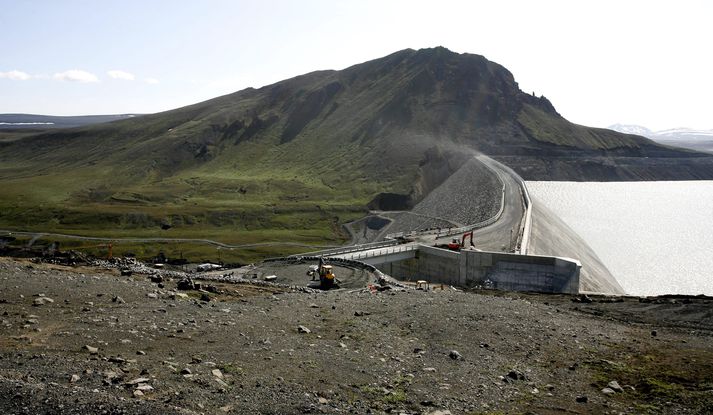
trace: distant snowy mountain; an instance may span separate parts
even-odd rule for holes
[[[623,133],[629,134],[633,134],[643,136],[649,138],[649,135],[654,134],[652,131],[645,127],[636,125],[619,124],[615,124],[608,127],[608,129]]]
[[[608,127],[609,129],[623,133],[639,135],[663,144],[687,148],[696,150],[713,153],[713,130],[698,130],[686,128],[675,128],[657,131],[652,131],[644,126],[621,124],[615,124]]]

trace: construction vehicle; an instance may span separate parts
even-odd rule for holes
[[[440,244],[434,245],[439,248],[451,250],[456,252],[466,248],[466,239],[469,238],[469,249],[470,247],[474,248],[473,237],[473,231],[471,231],[463,234],[460,240],[457,238],[453,238],[451,242],[446,244]]]
[[[335,282],[336,278],[333,272],[333,268],[331,265],[327,265],[321,256],[319,259],[319,265],[315,266],[311,266],[307,273],[309,275],[312,277],[312,281],[315,281],[318,276],[319,278],[319,288],[326,290],[335,287]]]

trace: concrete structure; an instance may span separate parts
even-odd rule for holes
[[[436,284],[440,283],[464,287],[483,286],[503,290],[579,294],[579,279],[581,264],[575,260],[557,257],[514,254],[508,253],[464,250],[458,252],[417,244],[406,244],[358,251],[328,256],[345,260],[357,260],[375,267],[384,273],[398,280],[414,281],[423,280]]]

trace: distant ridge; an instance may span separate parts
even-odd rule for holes
[[[17,129],[32,128],[36,129],[55,128],[67,128],[84,126],[126,119],[134,117],[141,114],[92,115],[74,116],[55,116],[15,113],[9,114],[0,114],[0,129]]]
[[[683,128],[674,128],[656,131],[653,131],[645,127],[637,125],[615,124],[607,128],[616,131],[629,134],[634,134],[642,136],[663,144],[691,149],[706,152],[713,153],[713,129],[709,130],[699,130],[682,127]]]

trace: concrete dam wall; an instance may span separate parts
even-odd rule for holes
[[[507,253],[465,250],[456,252],[419,244],[411,258],[390,261],[386,258],[373,261],[375,266],[383,272],[399,280],[426,280],[432,283],[440,283],[463,287],[484,286],[502,290],[579,294],[579,276],[581,265],[578,261],[565,258],[515,254]]]

